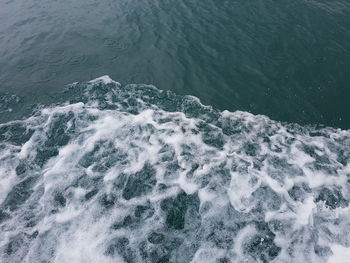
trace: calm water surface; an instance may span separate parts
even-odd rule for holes
[[[86,0],[64,1],[30,0],[26,1],[12,0],[0,3],[0,92],[20,95],[24,105],[39,102],[56,101],[52,96],[63,89],[65,85],[77,81],[85,81],[105,74],[122,83],[140,83],[153,84],[161,89],[197,96],[202,102],[223,110],[242,110],[266,115],[273,119],[291,122],[319,124],[350,129],[350,3],[346,0],[289,1],[255,0],[213,0],[171,1],[137,0],[104,1]],[[17,113],[13,113],[6,119],[15,117]]]

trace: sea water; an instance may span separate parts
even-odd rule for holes
[[[241,111],[221,111],[201,103],[197,97],[180,95],[148,85],[138,84],[122,85],[105,76],[89,82],[73,83],[62,92],[55,103],[37,106],[26,118],[0,123],[0,262],[7,262],[190,262],[298,262],[333,263],[350,262],[350,130],[293,124],[274,121],[265,116]],[[7,109],[19,102],[16,97],[8,96],[2,100]]]

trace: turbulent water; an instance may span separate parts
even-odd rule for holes
[[[327,262],[331,263],[350,262],[350,130],[305,126],[275,122],[264,116],[240,112],[219,111],[203,104],[195,97],[177,95],[146,85],[121,85],[106,76],[87,83],[75,83],[69,86],[55,105],[38,107],[29,118],[0,124],[0,262],[222,262]],[[5,101],[16,101],[16,97],[8,97]]]

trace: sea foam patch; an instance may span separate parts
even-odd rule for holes
[[[146,85],[122,85],[105,76],[89,82],[71,84],[55,105],[43,106],[26,119],[0,124],[0,254],[4,262],[263,262],[341,262],[348,255],[350,244],[350,184],[350,132],[341,129],[305,127],[295,124],[284,124],[244,112],[222,112],[201,104],[197,98],[181,96]]]

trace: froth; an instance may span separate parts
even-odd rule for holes
[[[0,204],[0,252],[4,262],[262,262],[338,262],[348,254],[350,244],[349,211],[350,132],[331,128],[316,128],[276,122],[264,116],[257,116],[244,112],[220,112],[208,106],[203,106],[197,98],[180,96],[145,85],[121,85],[105,76],[89,82],[72,84],[62,97],[69,101],[44,107],[25,120],[1,124],[0,129]]]

